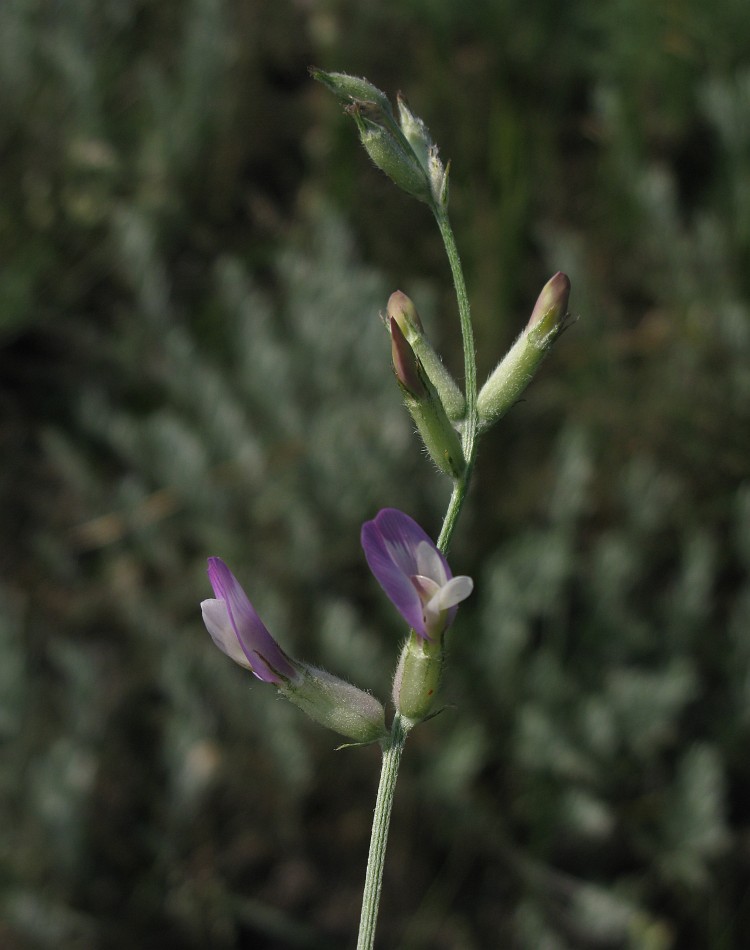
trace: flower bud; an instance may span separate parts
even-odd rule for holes
[[[400,291],[396,291],[390,297],[387,306],[387,315],[396,322],[422,365],[437,393],[451,422],[456,423],[462,421],[465,415],[465,399],[457,384],[428,339],[415,306],[409,297]]]
[[[532,333],[536,346],[549,348],[561,331],[567,314],[567,309],[571,287],[569,278],[561,272],[557,272],[547,283],[541,291],[528,322],[526,330]]]
[[[461,478],[466,464],[460,441],[435,388],[432,384],[419,359],[403,334],[397,321],[391,317],[390,324],[394,370],[407,407],[416,424],[426,449],[438,468],[445,474],[454,479]]]
[[[392,318],[391,325],[392,359],[395,374],[402,390],[407,394],[417,400],[425,400],[429,398],[429,393],[420,377],[417,359],[413,350],[406,339],[397,321]]]
[[[393,115],[391,105],[386,94],[371,83],[366,79],[335,72],[330,73],[310,66],[309,71],[312,78],[320,82],[333,92],[340,101],[346,104],[371,102],[375,104],[393,120]]]
[[[386,736],[383,705],[370,694],[324,671],[299,661],[297,665],[302,674],[301,681],[279,685],[279,692],[317,722],[359,743],[367,743],[380,740]]]
[[[407,340],[412,344],[417,335],[424,335],[424,329],[416,307],[410,298],[398,289],[390,295],[387,305],[387,314],[389,318],[395,319]]]
[[[552,277],[541,291],[527,326],[489,378],[478,395],[477,406],[480,429],[486,429],[504,415],[518,399],[565,325],[570,289],[570,282],[567,276],[559,272]]]
[[[390,103],[386,95],[367,80],[341,73],[330,73],[311,67],[309,71],[313,78],[323,83],[345,104],[345,109],[356,121],[362,143],[374,163],[406,192],[435,208],[447,207],[447,172],[438,158],[437,147],[433,144],[424,122],[412,113],[400,95],[398,100],[400,124],[396,120]]]
[[[390,129],[365,116],[365,111],[360,104],[354,103],[346,109],[354,118],[358,127],[361,143],[376,166],[387,175],[398,186],[416,198],[429,204],[432,200],[432,191],[427,174],[411,148],[402,136],[397,137]]]
[[[404,645],[394,677],[392,697],[395,707],[399,713],[413,725],[425,718],[432,710],[441,678],[443,663],[443,649],[441,643],[427,640],[418,636],[413,631]]]

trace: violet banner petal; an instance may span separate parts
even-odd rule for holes
[[[380,510],[374,520],[387,548],[395,562],[407,575],[420,574],[430,577],[441,585],[452,576],[447,560],[424,530],[411,517],[396,509],[388,508]]]
[[[410,576],[415,570],[404,570],[403,564],[405,560],[410,567],[414,567],[409,560],[407,551],[402,551],[401,564],[397,563],[383,536],[376,519],[362,525],[361,542],[370,569],[386,594],[412,629],[423,637],[427,635],[425,629],[421,601],[417,591],[411,581]]]
[[[208,560],[208,573],[216,598],[224,602],[233,630],[254,674],[263,681],[279,684],[287,680],[296,680],[299,674],[290,660],[273,638],[261,620],[241,586],[231,571],[220,558],[213,557]]]
[[[419,569],[417,558],[417,550],[421,542],[425,542],[432,548],[436,547],[424,530],[410,517],[397,509],[387,508],[381,510],[374,519],[374,523],[391,557],[399,568],[407,575],[424,573]]]

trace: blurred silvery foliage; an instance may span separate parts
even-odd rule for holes
[[[748,579],[726,605],[712,602],[721,568],[713,532],[698,524],[678,526],[687,489],[636,457],[616,484],[618,511],[613,527],[591,534],[591,486],[595,464],[589,437],[577,426],[561,438],[555,487],[539,523],[499,549],[479,586],[485,593],[476,642],[457,644],[468,675],[458,701],[462,710],[475,701],[483,708],[472,717],[475,758],[468,766],[468,783],[448,800],[463,803],[462,820],[474,845],[517,874],[527,893],[515,920],[524,946],[548,939],[551,946],[668,947],[680,944],[673,922],[653,911],[655,898],[678,901],[687,892],[709,945],[714,938],[705,910],[722,895],[719,881],[737,865],[732,843],[728,774],[734,766],[725,746],[727,731],[746,735],[747,708],[744,693],[750,667],[739,642],[721,662],[722,685],[717,690],[713,637],[726,643],[733,638],[724,627],[728,606],[730,629],[748,624]],[[746,509],[730,555],[741,560],[748,529]],[[645,599],[640,589],[659,571],[663,582]],[[663,562],[661,539],[666,532],[672,537],[672,557]],[[607,893],[594,887],[598,869],[607,869]],[[518,847],[520,828],[531,837],[528,849]],[[481,793],[495,787],[504,805]],[[493,696],[493,712],[485,710],[486,696]]]

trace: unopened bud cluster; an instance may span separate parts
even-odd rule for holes
[[[310,74],[332,91],[343,104],[346,112],[353,118],[357,126],[362,144],[373,162],[403,190],[434,208],[446,209],[448,201],[448,169],[443,166],[425,123],[411,112],[402,96],[398,96],[398,120],[395,115],[387,96],[367,80],[341,73],[329,73],[311,67]]]
[[[393,368],[406,406],[412,416],[428,453],[440,470],[455,480],[463,475],[466,465],[460,437],[465,419],[466,400],[457,383],[430,342],[416,308],[410,298],[400,291],[395,291],[389,299],[384,319],[391,335]],[[563,273],[556,273],[543,288],[526,327],[480,391],[477,401],[477,420],[480,431],[486,429],[503,416],[518,400],[565,324],[571,283]]]
[[[440,162],[438,151],[423,120],[412,112],[401,94],[397,98],[397,117],[386,94],[367,80],[342,73],[331,73],[312,68],[311,75],[333,92],[356,123],[363,146],[377,166],[405,191],[430,205],[439,218],[445,214],[448,201],[448,169]],[[385,323],[391,335],[394,372],[406,404],[431,458],[441,472],[458,481],[468,469],[461,438],[466,422],[466,398],[432,346],[412,301],[399,290],[388,301]],[[556,273],[543,289],[526,328],[479,392],[471,429],[485,430],[505,414],[518,399],[566,322],[570,282],[564,274]]]

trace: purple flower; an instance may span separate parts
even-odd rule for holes
[[[467,576],[454,577],[445,558],[434,543],[414,520],[397,509],[382,509],[373,520],[365,523],[362,528],[361,539],[365,555],[371,570],[387,595],[410,626],[418,635],[428,640],[439,637],[453,621],[458,604],[469,596],[473,588],[473,581]]]
[[[216,598],[203,601],[201,606],[204,623],[216,646],[237,663],[253,672],[260,680],[282,686],[290,681],[296,682],[300,679],[301,673],[272,637],[256,612],[240,584],[221,558],[208,558],[208,574]]]
[[[203,601],[201,605],[204,622],[215,644],[234,661],[252,672],[259,680],[276,685],[281,694],[317,722],[359,743],[368,743],[383,739],[386,734],[383,705],[368,693],[322,670],[290,658],[276,643],[259,617],[236,578],[221,559],[213,557],[208,559],[208,573],[216,598]]]

